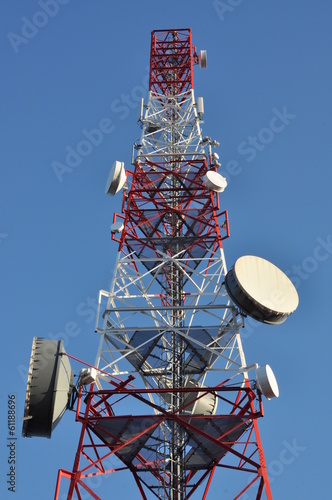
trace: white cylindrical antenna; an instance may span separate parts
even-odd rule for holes
[[[204,113],[204,102],[203,97],[198,97],[196,102],[197,112],[199,116],[200,119]]]
[[[143,120],[144,101],[144,98],[141,98],[141,101],[138,108],[138,122],[142,122]]]

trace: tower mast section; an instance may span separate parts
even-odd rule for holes
[[[272,264],[253,256],[241,257],[227,273],[223,244],[229,233],[228,215],[218,197],[228,184],[219,172],[218,154],[214,150],[220,143],[202,134],[203,102],[194,96],[193,73],[194,64],[206,68],[206,51],[198,53],[192,43],[191,29],[153,30],[151,37],[149,92],[147,102],[140,105],[139,123],[142,130],[140,139],[134,144],[131,170],[125,170],[124,163],[117,161],[113,164],[106,187],[107,194],[114,195],[123,188],[121,212],[113,215],[112,238],[119,245],[110,290],[100,290],[95,331],[100,337],[95,364],[79,376],[75,419],[83,425],[72,472],[59,470],[55,500],[59,499],[63,477],[70,480],[67,499],[82,498],[82,492],[98,500],[98,494],[93,492],[88,480],[102,474],[115,474],[126,470],[131,473],[142,499],[187,500],[203,488],[202,499],[206,499],[215,471],[225,475],[231,472],[238,473],[238,480],[232,482],[233,499],[244,499],[248,489],[256,500],[272,498],[257,422],[263,415],[262,394],[269,398],[278,396],[277,384],[269,366],[247,365],[240,336],[246,313],[265,323],[279,324],[296,308],[298,300],[287,277]],[[276,291],[285,297],[286,307],[280,310],[271,298]],[[262,288],[254,284],[263,282],[267,275],[267,285]],[[249,379],[254,370],[257,380]]]

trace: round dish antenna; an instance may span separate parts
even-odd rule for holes
[[[206,187],[216,192],[223,192],[224,190],[227,186],[227,182],[225,178],[220,174],[219,173],[214,171],[215,170],[210,170],[208,171],[207,171],[203,178],[203,181]]]
[[[121,190],[124,185],[126,181],[126,175],[124,165],[124,163],[119,161],[115,161],[112,166],[106,183],[105,190],[105,194],[113,196],[119,191]]]
[[[122,220],[114,222],[111,226],[111,232],[114,233],[120,233],[122,232],[124,228],[124,224]]]
[[[42,338],[34,337],[32,346],[27,385],[22,433],[23,437],[33,437],[37,436],[50,438],[52,432],[61,419],[65,411],[68,407],[72,388],[73,373],[71,369],[70,363],[63,346],[63,340],[59,341],[47,340]]]
[[[216,413],[218,404],[218,398],[214,392],[208,392],[205,386],[201,386],[194,384],[191,380],[190,382],[183,387],[196,390],[191,391],[184,394],[183,403],[182,401],[184,407],[183,411],[185,414],[200,415],[213,415]],[[169,406],[171,403],[171,395],[168,393],[161,393],[160,395]],[[164,388],[172,388],[170,380],[165,377],[163,379],[162,377],[163,383]]]
[[[261,393],[268,399],[276,398],[279,397],[279,390],[277,382],[274,373],[269,365],[264,365],[256,369],[256,380],[257,386]]]
[[[185,404],[189,404],[189,400],[194,402],[188,406],[186,406],[185,411],[194,415],[214,415],[216,412],[218,403],[218,399],[215,393],[209,392],[205,392],[203,389],[202,391],[192,392],[188,393],[185,398]],[[189,386],[194,386],[191,382]]]
[[[200,67],[205,69],[207,66],[207,51],[205,50],[201,50],[198,55],[198,62]]]
[[[299,301],[297,292],[292,282],[280,269],[270,262],[262,258],[255,256],[243,256],[238,259],[226,276],[225,283],[228,293],[237,306],[244,312],[258,321],[269,324],[280,324],[284,322],[290,314],[294,312],[298,305]]]

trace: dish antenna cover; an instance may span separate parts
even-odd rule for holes
[[[185,414],[202,415],[213,415],[217,412],[218,399],[216,394],[212,392],[208,392],[204,386],[200,386],[191,381],[190,381],[183,387],[192,389],[194,388],[198,389],[184,394],[183,404],[185,409],[183,410]],[[161,393],[160,395],[169,406],[171,403],[171,393]],[[172,386],[170,381],[166,376],[163,380],[163,386],[166,388],[171,388]]]
[[[294,312],[298,305],[299,301],[297,292],[292,282],[280,269],[270,262],[262,258],[255,256],[244,256],[239,258],[231,269],[227,274],[225,280],[225,285],[229,295],[239,308],[253,318],[261,322],[269,324],[280,324],[284,322],[290,314]]]
[[[122,220],[114,222],[111,226],[111,232],[114,233],[120,233],[122,232],[124,228],[124,224]]]
[[[27,385],[22,433],[23,437],[33,437],[37,436],[50,438],[53,430],[59,422],[68,406],[72,387],[73,373],[71,369],[70,363],[63,346],[63,340],[59,341],[47,340],[42,338],[34,337],[32,346]]]
[[[107,180],[105,190],[105,194],[113,196],[119,191],[121,190],[124,185],[126,181],[126,175],[124,165],[124,163],[119,161],[115,161],[112,166]]]
[[[190,402],[193,403],[185,408],[185,411],[193,414],[194,415],[213,415],[217,412],[218,399],[215,393],[209,392],[204,393],[205,391],[202,385],[202,391],[190,392],[186,395],[184,403],[187,404]],[[188,385],[194,387],[193,382]]]
[[[200,67],[205,69],[207,66],[207,51],[205,50],[201,50],[198,55],[198,62]]]
[[[279,397],[279,390],[277,382],[274,373],[269,365],[264,365],[256,369],[256,378],[257,386],[261,393],[268,399],[270,399]]]
[[[227,187],[227,182],[225,178],[217,172],[213,170],[208,170],[210,171],[207,171],[203,178],[203,181],[206,187],[216,192],[223,192],[226,187]]]

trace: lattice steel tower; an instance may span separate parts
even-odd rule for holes
[[[253,256],[242,257],[227,274],[222,241],[229,236],[227,211],[219,204],[219,196],[227,182],[217,170],[220,165],[214,148],[220,146],[216,141],[202,135],[203,100],[194,96],[193,65],[206,66],[206,51],[196,52],[190,29],[153,31],[151,38],[150,74],[148,101],[140,106],[141,139],[133,147],[133,169],[125,170],[122,162],[114,162],[106,187],[107,194],[113,195],[123,189],[122,212],[115,215],[112,226],[113,239],[119,244],[110,290],[100,292],[96,329],[101,338],[94,367],[82,370],[73,397],[77,420],[83,425],[72,472],[60,469],[55,497],[59,499],[64,477],[70,480],[67,498],[100,498],[89,484],[89,478],[107,473],[115,475],[125,469],[132,473],[141,498],[180,500],[206,497],[215,471],[222,475],[226,469],[237,472],[238,493],[233,498],[246,498],[245,492],[251,491],[251,498],[272,498],[257,422],[262,415],[262,394],[270,398],[278,395],[278,389],[270,366],[246,365],[240,334],[246,313],[265,323],[281,323],[296,307],[296,300],[288,278],[270,263]],[[277,309],[270,295],[275,286],[281,286],[287,305]],[[263,291],[257,284],[263,274],[268,282]],[[256,376],[249,380],[251,369]],[[256,283],[251,291],[250,282]]]

